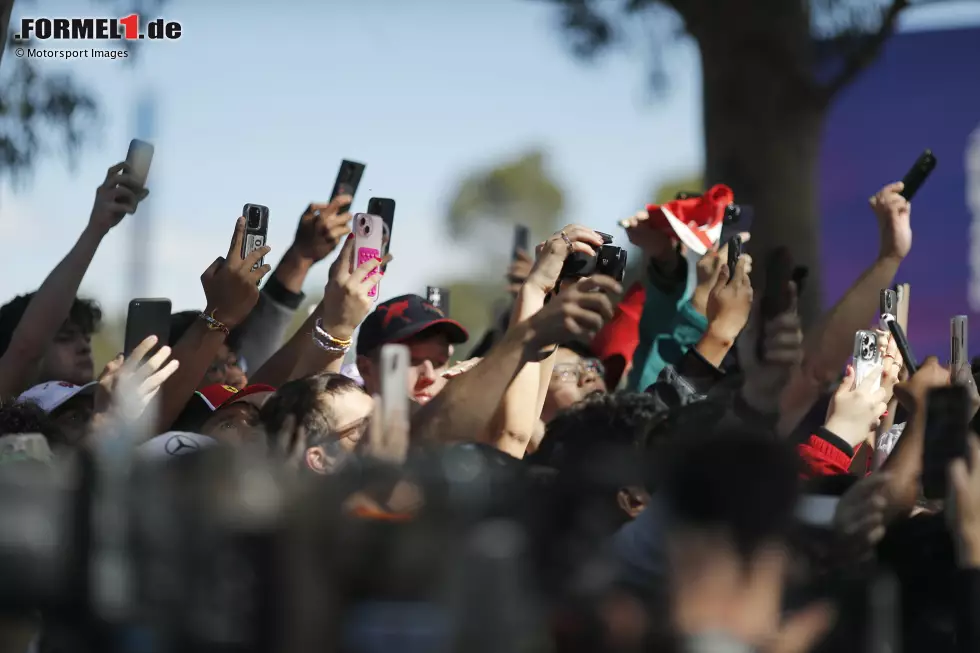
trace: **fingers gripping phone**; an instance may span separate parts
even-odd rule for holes
[[[355,256],[352,267],[351,272],[370,259],[382,259],[384,223],[381,217],[364,213],[359,213],[354,216],[354,238]],[[368,296],[376,300],[378,296],[378,284],[369,291]],[[375,269],[369,274],[368,278],[379,274],[379,270]]]
[[[170,326],[172,305],[170,300],[165,298],[142,298],[132,300],[129,304],[125,331],[124,350],[124,355],[128,358],[136,347],[149,336],[154,335],[158,337],[158,344],[149,352],[148,356],[152,356],[158,350],[169,343]]]
[[[141,190],[145,188],[154,152],[154,146],[147,142],[137,139],[133,139],[130,143],[126,159],[127,169],[129,173],[139,183],[139,188],[132,189],[135,191]]]
[[[266,244],[268,227],[269,210],[266,206],[248,203],[244,206],[242,214],[246,219],[245,237],[242,244],[241,256],[244,260],[255,250],[262,247]],[[264,256],[252,266],[252,272],[264,264]]]
[[[954,374],[962,367],[969,364],[967,341],[968,318],[965,314],[951,318],[950,325],[950,369]]]
[[[410,390],[409,385],[410,352],[406,345],[390,344],[382,347],[380,354],[380,364],[381,368],[380,381],[382,407],[383,427],[391,425],[393,420],[401,420],[408,419]]]
[[[910,347],[904,330],[894,317],[888,316],[886,319],[888,328],[903,359],[904,366],[909,376],[914,375],[918,369],[918,364]]]
[[[365,169],[365,164],[344,159],[342,162],[330,197],[332,200],[340,195],[349,195],[353,197],[355,195]],[[340,208],[340,213],[344,213],[350,210],[350,204]]]
[[[965,387],[955,385],[931,389],[928,395],[923,453],[922,486],[924,496],[928,499],[944,499],[947,494],[947,472],[949,463],[956,458],[964,458],[968,461],[969,396]]]
[[[742,253],[742,240],[740,236],[736,235],[731,238],[728,242],[728,248],[727,252],[728,256],[727,264],[729,269],[729,276],[728,283],[730,283],[734,278],[737,265]]]
[[[916,161],[902,180],[904,187],[900,194],[907,200],[911,200],[936,166],[937,160],[930,150],[926,149],[923,153]]]
[[[867,377],[873,375],[876,379],[872,385],[872,390],[877,390],[880,386],[880,379],[882,371],[884,354],[878,346],[877,334],[873,331],[867,330],[860,330],[855,333],[853,358],[852,362],[855,372],[856,384],[860,385]]]

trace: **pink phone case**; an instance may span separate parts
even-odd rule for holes
[[[380,260],[381,256],[380,251],[373,248],[364,247],[357,250],[356,257],[355,269],[364,263],[369,260]],[[378,289],[378,285],[376,285],[369,291],[368,296],[373,298],[377,296]],[[377,268],[367,275],[369,279],[379,273],[379,269]]]

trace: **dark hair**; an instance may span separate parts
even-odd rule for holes
[[[785,538],[790,530],[799,491],[799,461],[791,444],[770,434],[737,428],[719,428],[709,433],[677,432],[672,445],[665,450],[660,470],[662,494],[673,523],[708,528],[720,527],[730,533],[739,551],[747,557],[766,541]]]
[[[173,313],[171,317],[169,339],[169,346],[174,347],[196,321],[199,319],[200,311],[189,310]],[[240,325],[230,331],[224,342],[230,350],[237,353],[240,347],[243,334],[242,326]]]
[[[50,442],[59,440],[57,427],[52,419],[40,406],[33,402],[18,402],[12,399],[0,400],[0,435],[31,433],[41,433]]]
[[[304,427],[311,442],[320,439],[329,433],[328,415],[321,410],[320,399],[323,395],[338,395],[348,392],[365,392],[358,383],[344,375],[325,373],[290,381],[280,387],[265,403],[260,411],[260,420],[267,432],[272,446],[287,417],[291,415],[297,420],[297,427]]]
[[[16,297],[0,307],[0,357],[4,354],[10,345],[13,334],[36,293],[29,293]],[[97,302],[76,297],[73,302],[66,323],[75,326],[86,336],[90,336],[98,330],[101,324],[102,312]]]

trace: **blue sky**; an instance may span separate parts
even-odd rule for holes
[[[95,189],[108,166],[123,158],[133,131],[133,103],[146,88],[159,98],[155,157],[150,182],[152,202],[109,235],[83,282],[83,293],[97,297],[109,310],[124,310],[130,291],[126,275],[131,222],[152,217],[150,280],[144,295],[172,297],[176,310],[203,306],[199,275],[216,256],[224,254],[235,217],[247,201],[269,205],[273,263],[290,242],[300,211],[312,200],[326,200],[342,157],[369,164],[353,209],[362,211],[371,195],[397,198],[394,261],[382,286],[382,297],[424,290],[424,286],[481,269],[482,258],[505,254],[510,242],[483,243],[477,248],[462,248],[441,236],[447,204],[457,181],[469,171],[539,146],[549,153],[551,170],[566,190],[566,219],[620,235],[615,221],[632,213],[657,183],[697,172],[702,164],[699,65],[692,43],[681,40],[669,55],[672,88],[666,99],[652,99],[644,86],[646,70],[641,52],[616,52],[588,66],[571,57],[556,28],[556,13],[545,3],[517,0],[482,2],[365,0],[252,4],[171,0],[161,15],[183,24],[183,37],[177,42],[144,42],[135,67],[103,59],[44,64],[69,70],[98,94],[103,106],[102,126],[72,171],[57,154],[46,159],[25,188],[0,190],[0,226],[15,247],[6,253],[8,270],[1,288],[4,299],[35,288],[73,243],[87,219]],[[29,3],[19,0],[14,16],[105,16],[101,5],[55,0]],[[942,10],[923,10],[908,20],[912,27],[980,20],[977,3],[965,3]],[[311,273],[306,292],[317,296],[328,272],[324,262]],[[270,30],[292,31],[280,42],[267,35]]]

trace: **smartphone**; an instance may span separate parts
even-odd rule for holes
[[[903,359],[903,363],[910,377],[918,371],[918,364],[910,347],[904,330],[894,317],[889,316],[887,319],[887,326]]]
[[[127,168],[130,175],[134,177],[139,185],[139,188],[132,190],[140,190],[145,188],[154,152],[154,146],[147,142],[137,139],[133,139],[130,143],[126,159]]]
[[[964,458],[968,461],[969,397],[966,388],[956,385],[931,389],[928,393],[923,453],[922,481],[923,494],[926,499],[944,499],[947,495],[947,476],[949,463],[956,458]]]
[[[753,212],[752,207],[731,203],[726,207],[719,239],[720,244],[728,241],[731,237],[745,233],[750,232],[753,218]]]
[[[438,287],[427,286],[426,295],[427,301],[442,312],[444,316],[449,316],[449,289]]]
[[[269,210],[266,206],[248,203],[243,206],[242,215],[246,218],[245,237],[243,241],[241,252],[242,260],[251,254],[254,250],[262,247],[266,244],[268,225]],[[252,266],[253,271],[264,264],[264,256]]]
[[[860,385],[870,374],[876,378],[872,388],[875,392],[880,386],[880,380],[882,371],[884,354],[878,346],[878,336],[874,331],[866,330],[858,330],[855,335],[852,363],[855,370],[856,384]]]
[[[352,264],[351,272],[365,262],[371,259],[382,259],[384,223],[380,216],[363,213],[359,213],[354,216],[354,236],[355,258]],[[369,291],[368,296],[376,300],[378,296],[378,284]],[[376,268],[368,278],[379,273]]]
[[[369,199],[366,213],[381,217],[384,224],[384,232],[382,254],[385,255],[390,251],[390,244],[393,231],[393,225],[395,214],[395,208],[396,204],[394,199],[373,197]],[[386,265],[381,268],[384,272]]]
[[[784,246],[780,246],[771,251],[766,259],[765,268],[765,288],[761,302],[761,311],[764,323],[789,310],[792,299],[789,284],[792,278],[794,268],[792,256],[788,248]]]
[[[528,227],[524,225],[515,225],[513,246],[512,253],[512,261],[517,260],[519,251],[531,254],[529,249],[530,245],[530,232]]]
[[[603,232],[595,231],[602,239],[604,245],[610,245],[613,241],[613,236],[609,234]]]
[[[937,162],[936,158],[931,151],[927,149],[920,156],[902,180],[904,187],[900,194],[906,199],[910,201],[928,177],[935,167]]]
[[[805,283],[809,275],[809,267],[800,265],[794,267],[791,275],[791,279],[796,286],[797,296],[801,295],[803,292],[805,287]]]
[[[729,278],[728,283],[730,283],[734,277],[738,261],[742,253],[742,240],[740,236],[734,235],[728,242],[728,258],[727,263],[729,270]]]
[[[365,169],[366,165],[361,163],[344,159],[341,164],[333,189],[330,196],[331,200],[340,195],[355,195]],[[350,204],[340,208],[339,213],[344,213],[350,210]]]
[[[158,343],[147,356],[151,356],[161,347],[169,344],[172,305],[170,300],[166,298],[140,298],[132,300],[129,304],[125,330],[124,355],[128,358],[135,348],[149,336],[154,335],[158,337]]]
[[[879,305],[880,327],[883,330],[888,330],[886,316],[897,317],[897,309],[898,303],[896,290],[888,289],[882,289],[880,292]]]
[[[409,399],[411,392],[409,385],[410,352],[407,346],[398,344],[389,344],[382,346],[380,354],[380,386],[381,394],[383,427],[387,427],[395,421],[407,420],[409,415]]]
[[[950,370],[955,374],[962,366],[970,364],[968,353],[967,339],[968,317],[965,315],[959,315],[950,319]]]

